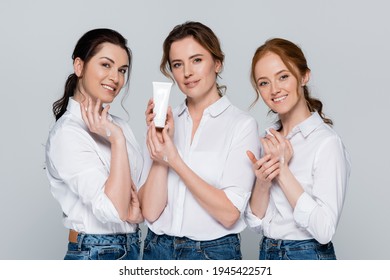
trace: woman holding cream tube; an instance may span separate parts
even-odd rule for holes
[[[252,171],[251,162],[246,155],[248,148],[255,154],[259,153],[259,147],[257,123],[249,114],[235,107],[223,93],[224,87],[218,86],[217,79],[222,69],[224,56],[218,39],[210,28],[198,22],[187,22],[175,27],[164,41],[163,48],[163,55],[160,67],[163,74],[173,79],[186,97],[184,102],[174,110],[168,109],[166,124],[163,129],[157,129],[154,123],[153,100],[149,101],[146,112],[146,120],[149,127],[146,140],[147,152],[143,174],[145,181],[139,191],[142,211],[149,229],[144,244],[143,259],[189,259],[193,260],[214,259],[242,259],[239,234],[246,226],[242,216],[251,193],[255,177]]]
[[[67,79],[63,97],[53,104],[53,111],[56,122],[49,135],[46,147],[46,169],[53,196],[59,203],[63,212],[63,224],[69,231],[68,251],[65,256],[65,260],[79,260],[102,259],[108,260],[140,258],[140,240],[138,223],[143,221],[136,189],[140,176],[143,163],[142,152],[131,129],[125,121],[109,113],[109,104],[113,102],[129,78],[132,59],[131,52],[124,37],[114,30],[101,28],[88,31],[78,41],[72,55],[74,71]]]
[[[277,114],[277,120],[261,140],[263,149],[260,160],[248,151],[248,156],[253,160],[253,168],[257,178],[246,215],[249,225],[263,235],[259,255],[259,259],[337,259],[331,240],[335,232],[342,210],[350,173],[350,163],[349,156],[340,138],[332,128],[332,121],[323,114],[321,101],[312,97],[307,86],[310,76],[310,72],[303,52],[297,45],[285,39],[275,38],[268,41],[257,49],[252,60],[251,79],[256,92],[256,101],[261,97],[270,110]]]

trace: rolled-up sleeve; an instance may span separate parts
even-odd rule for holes
[[[263,233],[262,224],[263,220],[254,215],[252,211],[249,202],[245,211],[244,218],[245,216],[245,221],[249,228],[255,232],[261,234]]]
[[[251,151],[258,157],[260,149],[260,144],[257,123],[253,118],[247,116],[247,118],[237,123],[231,147],[226,161],[222,179],[222,188],[230,200],[241,213],[245,212],[255,180],[255,175],[252,169],[252,164],[245,151]]]
[[[52,176],[63,182],[70,190],[74,194],[88,207],[90,207],[97,219],[103,223],[111,222],[118,223],[122,222],[117,211],[111,201],[104,192],[105,188],[105,183],[109,174],[109,169],[92,146],[93,142],[88,139],[83,142],[83,137],[90,137],[83,132],[72,129],[64,129],[56,135],[52,137],[48,152],[49,166]],[[70,211],[72,206],[66,199],[59,201],[65,214]],[[53,194],[56,198],[56,193],[61,192],[55,185],[52,189]]]
[[[319,148],[315,160],[313,170],[313,186],[311,195],[306,193],[302,194],[298,201],[294,210],[294,218],[298,226],[304,228],[310,232],[317,241],[324,244],[329,242],[332,238],[336,230],[337,225],[342,209],[344,201],[350,173],[350,159],[339,137],[334,136],[327,139]]]

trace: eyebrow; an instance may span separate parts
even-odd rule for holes
[[[290,72],[290,71],[286,69],[283,69],[279,71],[274,75],[276,76],[284,72]],[[260,79],[268,79],[265,77],[259,77],[256,81],[258,82]]]
[[[110,61],[111,63],[115,64],[115,61],[112,59],[108,57],[100,57],[100,59],[106,59]],[[126,65],[123,65],[119,68],[127,67],[125,68],[129,68],[129,65],[125,64]]]
[[[190,55],[189,59],[192,59],[196,57],[203,56],[205,55],[202,54],[195,54],[191,56]],[[179,61],[183,61],[180,59],[175,59],[170,62],[171,63],[178,62]]]

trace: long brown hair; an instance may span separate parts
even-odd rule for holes
[[[190,36],[209,52],[215,61],[220,61],[221,65],[221,70],[217,75],[219,78],[219,73],[222,71],[224,59],[224,54],[222,51],[219,39],[211,29],[207,26],[199,22],[188,21],[182,24],[177,25],[173,28],[165,40],[163,44],[163,54],[160,65],[160,71],[167,77],[174,81],[174,80],[171,74],[172,70],[170,62],[169,54],[172,43]],[[220,95],[226,90],[226,86],[221,86],[217,84],[217,88]]]
[[[80,58],[86,65],[92,57],[101,49],[103,43],[111,43],[120,47],[126,51],[129,62],[129,67],[127,73],[127,79],[126,83],[128,83],[130,75],[132,60],[131,50],[127,46],[127,41],[121,34],[114,30],[103,28],[94,29],[87,32],[79,39],[74,49],[72,56],[73,62],[76,58]],[[52,110],[55,117],[56,121],[65,113],[68,103],[69,97],[73,96],[78,83],[78,78],[74,72],[68,76],[65,84],[64,95],[58,100],[53,103]]]
[[[279,56],[280,58],[292,74],[298,81],[310,70],[305,57],[300,47],[288,40],[280,38],[274,38],[268,40],[261,46],[257,49],[252,59],[251,72],[251,81],[252,85],[256,91],[256,96],[255,100],[252,104],[252,107],[257,102],[260,96],[257,87],[255,75],[255,67],[257,62],[268,53],[273,53]],[[323,105],[320,100],[310,96],[310,92],[307,85],[303,85],[304,96],[308,108],[310,112],[317,111],[325,123],[332,125],[333,121],[325,116],[325,115],[322,111]]]

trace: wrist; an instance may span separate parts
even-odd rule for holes
[[[287,179],[290,173],[290,171],[287,165],[282,164],[281,166],[280,164],[280,170],[279,174],[276,178],[278,184],[282,186],[283,184]]]
[[[255,186],[257,191],[258,192],[264,194],[264,193],[268,193],[270,188],[272,184],[272,182],[256,180]]]
[[[113,145],[120,145],[125,143],[126,141],[125,137],[124,137],[123,133],[115,133],[117,134],[113,134],[108,137],[108,139],[112,146]]]
[[[167,161],[166,161],[171,168],[176,171],[180,166],[183,162],[184,163],[178,153],[176,153],[172,156],[167,158]]]

